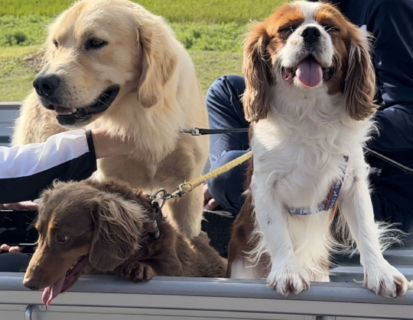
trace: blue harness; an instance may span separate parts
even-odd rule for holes
[[[346,168],[344,168],[343,172],[343,176],[340,180],[339,178],[335,183],[333,183],[325,200],[318,204],[316,213],[323,211],[327,211],[333,208],[337,200],[341,188],[344,180]],[[312,213],[308,207],[297,208],[293,207],[287,207],[287,209],[290,214],[301,215],[308,215]],[[349,156],[345,156],[343,157],[346,163],[347,164]]]

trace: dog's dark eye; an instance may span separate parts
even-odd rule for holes
[[[62,236],[64,235],[57,234],[56,236],[56,240],[60,243],[64,243],[66,242],[68,238],[67,236]]]
[[[58,42],[55,40],[53,40],[53,44],[54,44],[57,49],[58,47]]]
[[[282,27],[277,31],[280,33],[289,35],[290,34],[294,32],[297,28],[296,26],[288,26],[286,27]]]
[[[336,26],[328,25],[324,25],[323,28],[328,32],[340,32],[340,28]]]
[[[86,50],[96,50],[101,48],[107,45],[108,43],[105,41],[100,39],[94,38],[90,38],[92,39],[88,39],[85,45]]]

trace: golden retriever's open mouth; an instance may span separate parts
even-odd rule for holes
[[[77,280],[80,276],[81,272],[88,262],[88,256],[84,255],[86,256],[79,257],[81,258],[66,272],[66,274],[50,286],[45,288],[42,296],[42,300],[45,305],[48,306],[51,304],[52,300],[56,298],[59,294],[64,292],[70,288]]]
[[[81,123],[89,120],[92,116],[92,115],[101,113],[107,110],[116,98],[120,88],[119,86],[112,86],[107,89],[96,99],[94,103],[88,106],[76,108],[69,108],[52,104],[48,104],[46,108],[50,110],[55,110],[57,114],[56,118],[61,125],[72,125],[77,123]]]

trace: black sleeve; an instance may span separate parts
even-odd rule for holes
[[[40,193],[52,183],[56,179],[63,181],[68,181],[72,180],[79,181],[90,177],[97,168],[96,158],[91,131],[77,130],[57,134],[51,137],[44,143],[24,145],[8,148],[4,147],[0,147],[0,203],[11,203],[28,200],[33,200],[38,198]]]
[[[382,107],[377,113],[375,118],[380,132],[379,136],[370,142],[370,147],[377,150],[392,152],[413,149],[413,0],[402,0],[394,1],[388,0],[381,2],[377,1],[377,5],[368,13],[367,29],[372,32],[375,39],[374,50],[374,62],[378,79],[379,101]]]

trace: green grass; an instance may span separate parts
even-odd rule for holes
[[[267,16],[280,4],[286,2],[286,0],[204,0],[140,0],[136,1],[153,13],[163,16],[170,22],[191,22],[214,23],[229,23],[234,22],[240,24],[244,24],[251,19],[259,19]],[[71,5],[75,1],[69,0],[0,0],[0,16],[7,15],[24,16],[34,14],[44,16],[53,17],[60,13]]]
[[[15,46],[22,46],[39,45],[45,40],[47,26],[51,19],[52,18],[37,15],[33,15],[18,17],[16,16],[6,15],[4,16],[0,16],[0,47]]]
[[[192,57],[204,92],[217,77],[227,74],[241,74],[242,55],[241,51],[242,35],[246,30],[247,22],[268,16],[275,8],[288,0],[261,0],[257,1],[247,0],[140,0],[139,3],[152,12],[165,17],[175,31],[177,39],[182,42]],[[45,39],[47,27],[54,17],[72,4],[73,0],[0,0],[0,101],[18,101],[24,98],[31,89],[32,82],[39,70],[23,61],[24,57],[38,51]]]
[[[18,101],[24,98],[31,89],[32,81],[39,70],[21,60],[28,55],[34,53],[40,49],[46,35],[47,26],[52,18],[36,15],[18,17],[8,15],[0,17],[0,101]],[[177,37],[189,51],[193,59],[202,88],[205,92],[212,82],[219,76],[230,73],[235,74],[240,74],[242,57],[241,50],[242,35],[245,31],[245,26],[234,23],[218,24],[211,25],[191,22],[187,23],[170,23]]]
[[[34,78],[40,69],[31,67],[21,59],[26,56],[35,52],[38,50],[38,46],[30,46],[26,47],[20,47],[0,48],[0,101],[20,101],[30,92]]]
[[[206,92],[207,90],[214,80],[221,76],[229,74],[236,74],[241,75],[242,53],[213,52],[203,51],[189,51],[194,63],[199,80],[200,80],[203,91]]]
[[[191,23],[170,23],[176,34],[176,36],[184,45],[188,50],[209,51],[240,52],[242,39],[241,35],[246,31],[245,25],[241,25],[234,23],[208,25],[206,24],[189,22]],[[0,47],[41,45],[46,37],[47,25],[53,20],[47,17],[36,15],[23,16],[21,17],[8,15],[6,16],[0,16]]]

